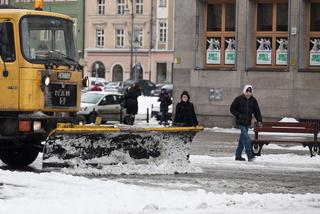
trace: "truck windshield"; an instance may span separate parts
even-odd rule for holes
[[[48,63],[48,61],[54,61],[54,63],[68,65],[77,63],[77,55],[74,38],[73,27],[73,22],[69,20],[66,20],[58,18],[45,16],[29,16],[22,17],[20,24],[22,51],[25,58],[29,61],[33,63]]]

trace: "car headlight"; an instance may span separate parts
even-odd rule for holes
[[[80,107],[80,111],[86,111],[87,109],[87,107]]]

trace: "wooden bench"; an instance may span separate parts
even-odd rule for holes
[[[261,127],[257,124],[259,123],[255,123],[254,126],[255,137],[251,141],[253,148],[253,153],[258,156],[260,156],[263,145],[267,145],[270,143],[276,143],[278,144],[285,143],[289,144],[294,143],[298,143],[303,145],[303,147],[308,146],[310,153],[311,157],[315,156],[316,154],[320,155],[320,145],[317,136],[319,131],[315,123],[301,122],[293,122],[295,123],[287,122],[263,122]],[[299,140],[293,136],[288,139],[273,138],[263,139],[259,139],[259,132],[266,132],[289,133],[306,133],[313,134],[313,139],[305,139]]]

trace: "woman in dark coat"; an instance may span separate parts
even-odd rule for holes
[[[197,118],[195,113],[193,104],[190,101],[190,96],[188,92],[187,91],[183,91],[180,97],[181,99],[181,101],[177,104],[175,114],[174,124],[177,126],[197,126],[198,124]]]
[[[161,115],[159,124],[162,125],[168,125],[168,111],[169,107],[172,103],[171,97],[169,95],[166,90],[167,89],[162,88],[159,97],[158,101],[160,102],[160,113]]]
[[[124,108],[126,108],[126,115],[123,122],[126,124],[133,125],[135,117],[135,116],[138,112],[138,97],[141,95],[141,91],[139,86],[136,82],[132,87],[129,88],[125,94],[124,99]]]

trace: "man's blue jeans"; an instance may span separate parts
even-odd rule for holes
[[[243,149],[245,148],[245,149],[248,159],[249,160],[253,158],[253,154],[252,147],[250,140],[250,138],[248,132],[248,126],[246,126],[240,125],[239,127],[241,131],[240,137],[237,149],[236,150],[236,158],[240,158],[242,154]]]

